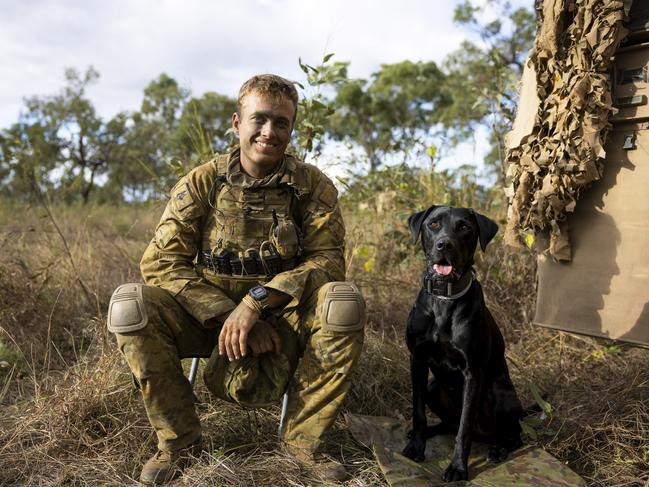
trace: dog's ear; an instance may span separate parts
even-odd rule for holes
[[[483,252],[485,252],[486,246],[493,238],[496,234],[498,230],[498,225],[493,221],[487,217],[477,212],[473,211],[475,217],[478,225],[479,233],[479,238],[480,246]]]
[[[433,205],[427,209],[413,214],[408,218],[408,224],[411,232],[412,240],[412,244],[416,243],[419,237],[420,232],[422,223],[426,218],[437,206]]]

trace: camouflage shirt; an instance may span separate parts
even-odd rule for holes
[[[262,179],[252,178],[241,169],[238,149],[231,153],[220,156],[192,170],[175,185],[155,233],[141,260],[141,270],[146,284],[160,287],[172,293],[177,300],[194,318],[203,323],[233,309],[240,297],[233,292],[231,282],[238,277],[212,273],[201,264],[200,255],[217,247],[213,229],[219,226],[228,233],[227,221],[219,220],[220,211],[217,202],[225,187],[226,193],[254,195],[260,212],[267,208],[267,201],[279,194],[292,199],[291,203],[296,224],[302,232],[301,252],[296,267],[278,274],[270,279],[248,280],[248,288],[260,281],[267,287],[288,294],[293,298],[285,308],[297,308],[318,288],[327,282],[344,280],[344,225],[334,185],[318,168],[287,155],[280,162],[274,172]],[[242,218],[251,211],[250,203],[235,197],[228,200],[234,213],[240,207]],[[249,227],[244,225],[236,230],[245,233]]]

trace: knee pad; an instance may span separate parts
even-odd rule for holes
[[[331,282],[322,286],[318,292],[318,307],[317,311],[322,325],[323,330],[343,333],[347,333],[362,330],[366,323],[365,302],[356,285],[350,282]]]
[[[126,333],[140,330],[146,327],[148,319],[143,297],[143,285],[138,283],[130,283],[121,285],[116,289],[111,297],[108,312],[108,330],[114,333]]]

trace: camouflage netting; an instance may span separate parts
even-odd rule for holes
[[[562,224],[567,213],[574,211],[580,193],[602,175],[605,153],[603,145],[610,129],[609,116],[613,111],[609,70],[612,63],[612,57],[627,32],[622,23],[626,19],[632,0],[544,0],[540,11],[541,21],[535,44],[528,61],[527,71],[536,74],[536,89],[527,94],[536,99],[526,104],[537,109],[532,116],[524,113],[525,103],[519,107],[519,117],[528,118],[527,130],[518,120],[508,140],[508,175],[513,183],[505,190],[510,203],[505,239],[509,245],[520,245],[520,233],[549,229],[550,235],[549,253],[556,260],[570,260],[571,255],[567,232]],[[524,87],[520,98],[526,96]]]

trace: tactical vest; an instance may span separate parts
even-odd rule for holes
[[[283,171],[270,178],[269,184],[256,187],[246,187],[232,182],[227,174],[232,155],[224,155],[216,159],[217,176],[210,192],[208,200],[213,209],[208,215],[203,227],[202,260],[206,268],[219,275],[232,276],[255,276],[271,278],[276,274],[293,268],[297,265],[302,248],[301,218],[297,199],[304,193],[306,180],[291,157],[285,158]]]

